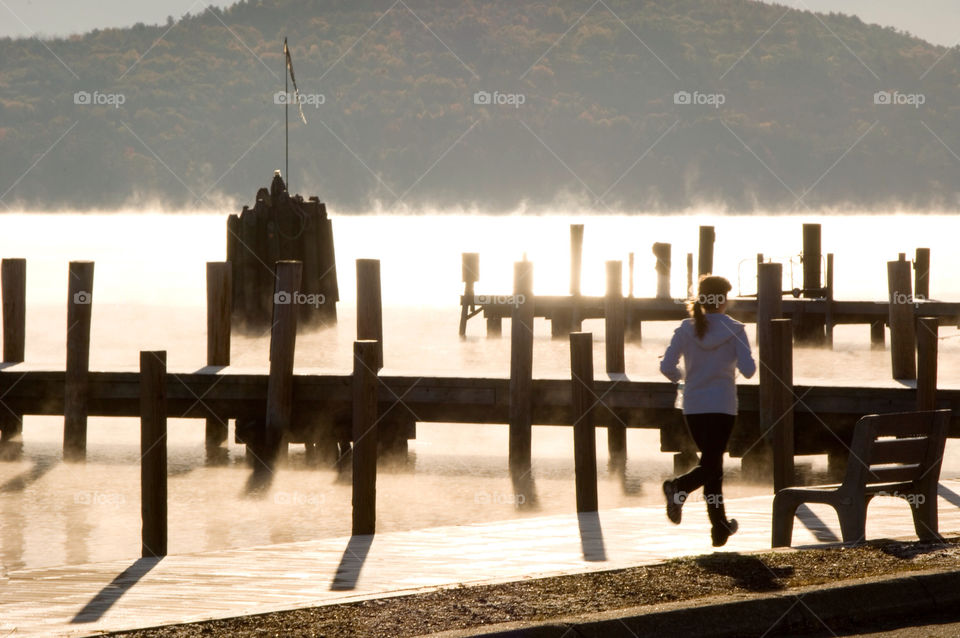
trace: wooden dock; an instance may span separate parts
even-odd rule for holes
[[[336,538],[154,558],[0,572],[0,636],[84,636],[106,632],[352,602],[367,599],[413,594],[463,585],[490,584],[550,576],[620,569],[711,552],[708,517],[702,504],[689,503],[681,527],[669,524],[661,507],[603,509],[598,513],[531,517],[505,521]],[[740,528],[722,551],[753,552],[769,549],[772,495],[729,499],[726,510],[740,522]],[[900,499],[886,497],[873,500],[867,520],[867,538],[915,538],[909,507]],[[837,517],[827,508],[815,505],[800,515],[794,536],[795,546],[820,546],[840,539]],[[947,480],[941,483],[940,528],[947,536],[960,531],[960,481]]]

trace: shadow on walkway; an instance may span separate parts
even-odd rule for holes
[[[734,553],[724,552],[697,557],[694,561],[707,571],[733,579],[738,587],[749,591],[760,592],[781,591],[785,587],[777,580],[792,575],[794,571],[793,567],[770,567],[758,558]]]
[[[818,541],[825,542],[838,543],[842,540],[828,526],[822,519],[805,504],[802,504],[797,508],[796,515],[801,522],[815,537]]]
[[[582,512],[578,514],[578,523],[582,549],[584,560],[589,561],[606,561],[607,559],[600,520],[597,512]]]
[[[356,588],[359,576],[368,554],[374,538],[374,535],[353,535],[350,539],[345,549],[330,589],[334,591],[352,590]]]
[[[83,607],[70,622],[74,624],[96,622],[130,589],[160,562],[161,558],[151,557],[139,559],[126,569],[107,585]]]

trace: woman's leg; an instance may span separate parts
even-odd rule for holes
[[[707,510],[711,523],[714,528],[726,527],[727,523],[722,491],[723,457],[735,420],[735,415],[719,414],[702,415],[705,422],[698,429],[698,436],[694,437],[701,452],[700,465],[703,469],[703,475],[704,497],[707,504]]]
[[[705,466],[705,456],[712,456],[709,431],[711,424],[710,415],[701,414],[684,415],[684,420],[691,435],[701,453],[699,463],[688,472],[676,478],[674,482],[677,492],[681,499],[685,499],[692,491],[704,486],[707,478],[708,472]]]

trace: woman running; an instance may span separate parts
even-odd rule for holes
[[[738,527],[736,519],[726,519],[722,493],[723,456],[737,415],[736,369],[749,379],[756,370],[744,325],[725,314],[731,283],[724,277],[705,275],[699,281],[697,298],[688,301],[689,319],[684,320],[676,330],[660,364],[660,371],[673,382],[685,381],[682,406],[684,419],[700,453],[699,464],[688,473],[663,483],[668,519],[675,524],[681,523],[682,505],[691,491],[702,487],[712,528],[711,533],[713,547],[723,546]],[[684,361],[685,372],[677,368],[681,355]]]

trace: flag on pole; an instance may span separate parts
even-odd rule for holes
[[[294,89],[294,94],[300,118],[305,125],[307,122],[303,112],[302,105],[294,74],[291,57],[286,38],[284,40],[284,52],[286,60],[286,66],[290,76]]]

